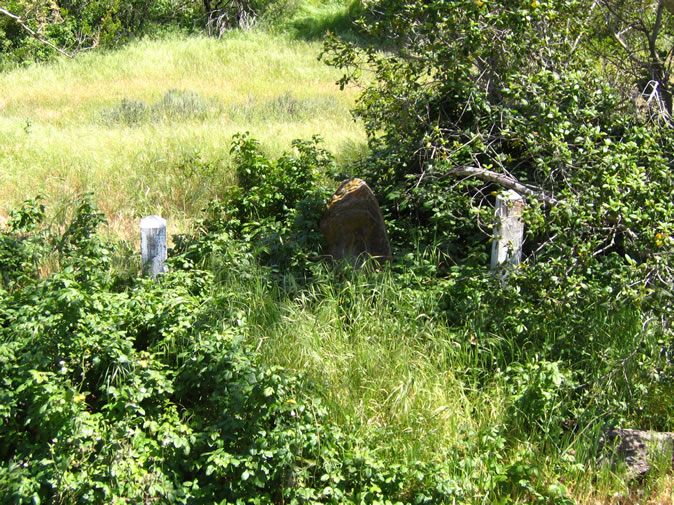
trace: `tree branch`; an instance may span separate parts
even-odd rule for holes
[[[650,55],[652,60],[656,62],[658,65],[663,66],[663,64],[660,58],[657,50],[656,43],[662,24],[662,17],[664,8],[664,4],[660,3],[657,9],[655,25],[654,25],[652,33],[648,37],[648,43]]]
[[[20,17],[0,7],[0,13],[12,19],[31,35],[33,37],[40,42],[47,45],[55,50],[71,59],[74,58],[74,55],[67,52],[45,39],[44,39],[36,32],[26,25]]]
[[[522,184],[515,179],[506,175],[496,172],[476,167],[458,166],[449,170],[449,175],[461,176],[476,177],[482,180],[500,185],[505,188],[513,190],[522,195],[534,198],[540,201],[547,207],[555,206],[560,202],[555,198],[540,188],[532,189]]]

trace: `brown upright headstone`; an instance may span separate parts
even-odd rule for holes
[[[350,258],[360,264],[365,259],[366,255],[382,260],[391,259],[391,251],[382,214],[374,194],[366,183],[362,179],[355,178],[344,181],[339,187],[329,202],[320,222],[320,228],[326,242],[326,253],[336,259]]]

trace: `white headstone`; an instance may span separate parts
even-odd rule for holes
[[[519,264],[521,260],[524,230],[524,225],[521,219],[522,213],[525,206],[525,200],[517,192],[510,190],[502,194],[497,195],[496,200],[496,209],[495,214],[497,221],[497,225],[494,231],[494,237],[492,245],[491,268],[496,269],[499,265],[506,264],[509,266],[514,266]]]
[[[167,258],[167,247],[166,220],[157,215],[152,215],[142,219],[140,223],[141,235],[141,245],[142,267],[145,273],[151,275],[153,279],[156,279],[157,275],[166,271],[165,262]]]

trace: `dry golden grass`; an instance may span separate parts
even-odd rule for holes
[[[66,60],[0,74],[0,216],[4,216],[25,198],[43,194],[54,210],[66,205],[80,192],[91,192],[109,221],[108,232],[126,239],[136,239],[138,219],[153,212],[169,219],[172,234],[186,231],[208,199],[219,195],[234,179],[228,151],[233,133],[249,131],[272,156],[290,148],[292,139],[322,135],[326,148],[339,157],[364,148],[364,130],[352,120],[349,110],[356,96],[354,90],[340,92],[334,83],[340,74],[317,60],[320,44],[294,41],[262,32],[232,33],[221,41],[200,37],[170,37],[159,41],[143,40],[117,51],[80,54],[74,61]],[[123,99],[141,102],[150,109],[160,103],[170,89],[195,95],[211,107],[207,114],[196,117],[144,120],[134,124],[105,120],[105,114],[120,107]],[[302,115],[294,112],[294,105],[302,106]],[[282,106],[273,108],[276,99]],[[290,102],[286,111],[283,100]]]

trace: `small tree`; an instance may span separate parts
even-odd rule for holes
[[[491,223],[490,194],[503,188],[514,189],[530,200],[527,213],[528,257],[523,266],[535,264],[540,268],[527,271],[535,291],[545,278],[555,277],[568,292],[582,285],[611,286],[608,292],[628,292],[634,300],[657,291],[672,281],[671,237],[674,233],[674,217],[672,168],[674,147],[669,127],[648,122],[600,72],[596,60],[589,59],[587,42],[593,30],[592,4],[582,0],[550,1],[528,0],[457,0],[453,2],[390,1],[371,4],[370,15],[361,22],[364,32],[384,42],[384,48],[363,48],[334,38],[326,43],[327,61],[345,70],[341,85],[360,80],[362,68],[369,67],[372,76],[357,103],[355,113],[364,123],[374,155],[367,165],[368,177],[376,186],[391,220],[404,220],[429,237],[440,237],[456,260],[485,263]]]
[[[621,0],[598,0],[597,5],[600,18],[595,25],[598,29],[594,39],[594,52],[600,60],[614,67],[617,75],[630,94],[642,97],[652,114],[671,122],[673,90],[671,81],[674,62],[674,4],[671,0],[655,2],[637,2]]]

